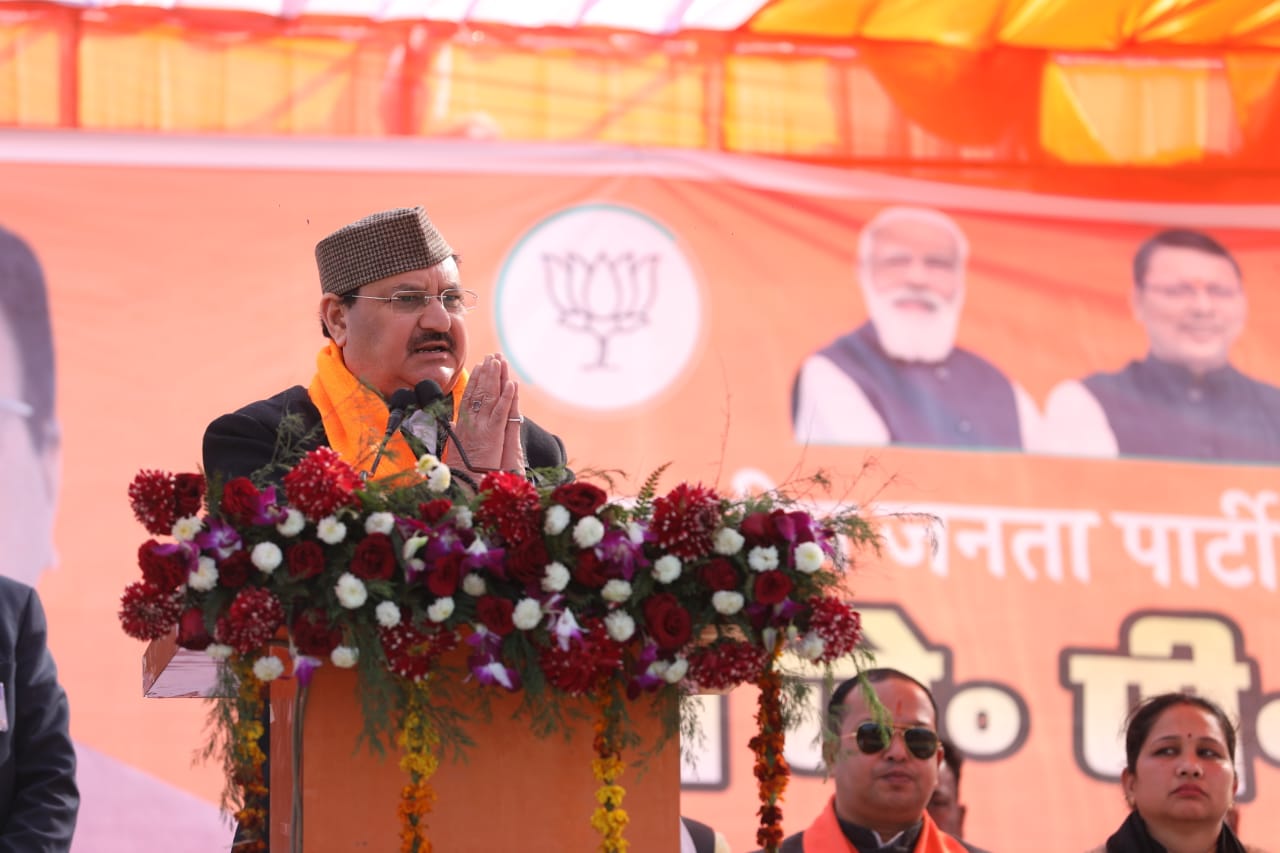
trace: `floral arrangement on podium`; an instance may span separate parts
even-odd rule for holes
[[[467,651],[462,689],[525,692],[524,710],[538,733],[554,731],[569,700],[596,708],[593,774],[599,785],[592,821],[606,853],[627,850],[623,749],[634,744],[626,722],[632,702],[655,702],[671,735],[679,731],[679,698],[695,691],[723,691],[744,683],[760,686],[759,732],[752,740],[761,798],[759,844],[774,851],[782,837],[780,801],[789,773],[782,751],[787,687],[799,683],[779,666],[785,650],[819,666],[856,653],[860,624],[841,583],[849,552],[876,544],[875,531],[855,509],[817,518],[776,492],[731,500],[706,487],[684,483],[659,496],[659,469],[631,502],[612,501],[602,488],[582,480],[540,489],[521,475],[488,473],[474,490],[462,489],[438,458],[423,455],[408,482],[366,482],[331,450],[322,447],[304,455],[275,486],[243,478],[207,485],[204,476],[141,470],[128,490],[133,512],[152,535],[137,551],[142,578],[125,589],[119,615],[126,634],[148,641],[176,630],[179,644],[221,660],[228,688],[216,711],[219,751],[229,779],[228,798],[243,829],[265,831],[266,788],[258,742],[267,682],[284,676],[298,679],[300,697],[318,666],[358,667],[364,706],[364,736],[397,745],[407,777],[399,808],[403,851],[431,850],[427,817],[435,801],[430,782],[444,747],[466,742],[465,725],[432,702],[442,656],[460,645]]]

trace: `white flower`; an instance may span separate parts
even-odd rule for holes
[[[545,514],[544,531],[547,535],[554,536],[559,534],[565,530],[571,520],[571,514],[563,505],[553,504],[547,510]]]
[[[798,655],[807,660],[814,661],[819,659],[825,650],[825,642],[821,636],[816,632],[808,632],[800,642],[795,645],[795,650]]]
[[[375,610],[375,614],[377,621],[382,627],[391,628],[396,626],[400,623],[402,618],[400,608],[395,602],[389,601],[383,601],[376,606]]]
[[[632,595],[632,588],[630,583],[621,579],[611,579],[605,583],[601,593],[602,597],[608,602],[619,603],[627,600]]]
[[[779,562],[776,548],[772,546],[758,546],[752,548],[748,555],[748,565],[757,572],[763,572],[778,568]]]
[[[573,540],[581,548],[589,548],[594,546],[602,540],[604,532],[604,525],[595,515],[584,517],[578,521],[573,530]]]
[[[560,562],[552,562],[545,567],[544,574],[541,583],[542,590],[549,592],[559,592],[565,589],[571,578],[569,570]]]
[[[213,589],[217,585],[218,573],[215,560],[207,556],[199,556],[197,563],[197,570],[191,573],[188,578],[188,585],[195,590],[205,592]]]
[[[179,541],[192,541],[201,530],[203,525],[200,519],[193,515],[191,516],[186,516],[175,521],[171,531],[173,537]]]
[[[805,542],[797,546],[794,552],[795,568],[802,573],[811,574],[819,570],[825,562],[825,554],[820,546],[814,542]]]
[[[455,506],[453,511],[455,525],[460,529],[470,529],[473,524],[473,515],[471,509],[466,506]]]
[[[444,465],[438,465],[429,472],[427,476],[427,485],[430,492],[437,493],[441,493],[445,491],[450,487],[451,481],[451,472],[450,468]]]
[[[679,558],[671,554],[667,554],[657,559],[654,564],[651,571],[654,578],[660,583],[669,584],[679,578],[682,572],[682,565]]]
[[[234,650],[230,645],[217,643],[213,643],[206,647],[205,652],[210,658],[216,661],[223,661],[228,659],[232,654]]]
[[[634,521],[630,521],[627,526],[627,533],[629,541],[633,544],[638,545],[644,543],[645,533],[645,527]]]
[[[254,546],[251,555],[251,562],[264,574],[272,574],[279,566],[283,559],[283,554],[279,546],[271,542],[263,542]]]
[[[742,593],[734,591],[716,591],[712,597],[712,605],[717,612],[723,615],[733,615],[740,611],[744,605],[744,597]]]
[[[327,544],[334,545],[342,542],[345,538],[347,530],[346,525],[338,520],[336,516],[330,515],[320,520],[317,526],[317,535],[319,539]]]
[[[512,617],[516,628],[523,631],[528,631],[537,626],[541,619],[542,615],[541,603],[536,599],[529,597],[524,597],[515,606]]]
[[[425,453],[417,459],[416,465],[416,469],[419,474],[428,475],[436,468],[440,467],[442,464],[438,457],[429,453]]]
[[[427,612],[428,618],[434,622],[441,623],[449,619],[455,609],[455,603],[453,597],[442,597],[434,602],[428,607]]]
[[[477,597],[484,595],[487,590],[487,585],[484,577],[475,572],[470,572],[462,579],[462,591],[470,596]]]
[[[684,678],[687,673],[689,665],[687,659],[683,657],[677,657],[666,669],[661,675],[668,684],[675,684]]]
[[[255,660],[252,669],[255,676],[258,680],[265,682],[273,681],[281,676],[284,670],[282,661],[274,655],[266,655]]]
[[[358,648],[340,645],[333,649],[330,655],[331,662],[338,668],[351,668],[355,666],[359,657],[359,652]]]
[[[305,527],[306,520],[301,512],[293,508],[288,508],[284,519],[277,523],[276,528],[279,533],[286,537],[293,537],[299,534]]]
[[[364,526],[366,533],[373,534],[390,534],[394,527],[395,517],[392,513],[383,511],[371,513],[366,519]]]
[[[336,584],[334,589],[339,602],[344,608],[356,610],[366,602],[368,594],[364,583],[352,573],[347,572],[341,575]]]
[[[473,542],[466,549],[467,553],[477,556],[484,556],[489,550],[487,545],[478,535]]]
[[[621,610],[617,610],[608,614],[604,621],[607,633],[614,640],[618,642],[627,642],[634,634],[636,627],[634,619],[627,613]]]
[[[402,549],[402,555],[405,560],[413,559],[419,549],[429,541],[427,536],[418,535],[410,538],[405,541]]]
[[[727,556],[731,556],[741,550],[745,542],[744,538],[736,529],[725,527],[717,530],[713,537],[713,549],[716,553]]]

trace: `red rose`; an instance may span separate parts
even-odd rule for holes
[[[435,561],[429,569],[426,578],[426,586],[436,597],[443,597],[452,596],[457,590],[461,576],[461,567],[464,555],[457,553],[444,555]]]
[[[362,580],[389,580],[395,572],[396,560],[392,540],[386,534],[374,533],[369,535],[357,545],[351,561],[350,571]]]
[[[230,589],[238,589],[246,583],[253,568],[249,555],[245,550],[241,549],[232,553],[218,564],[218,581],[221,586]]]
[[[419,504],[419,514],[421,519],[429,524],[434,524],[446,515],[452,507],[452,503],[446,499],[441,498]]]
[[[260,492],[247,477],[237,477],[227,482],[224,488],[220,508],[224,515],[243,523],[248,523],[255,514],[256,506],[260,498]]]
[[[139,564],[145,581],[160,589],[168,591],[177,589],[186,583],[189,573],[189,565],[186,555],[182,550],[164,546],[154,540],[149,540],[140,546],[138,553]],[[161,553],[161,549],[172,550],[168,553]]]
[[[759,603],[765,605],[774,605],[786,599],[794,585],[791,579],[785,572],[777,570],[769,570],[757,575],[754,585],[754,599]]]
[[[514,605],[510,600],[489,595],[484,595],[477,601],[477,617],[486,628],[497,635],[504,636],[514,631],[513,613]]]
[[[601,589],[609,579],[608,565],[600,560],[593,550],[589,549],[579,552],[572,574],[575,581],[591,589]]]
[[[647,598],[643,605],[644,618],[649,632],[662,651],[675,651],[685,645],[691,638],[692,618],[689,612],[681,606],[676,596],[670,593],[660,593]]]
[[[749,544],[754,545],[771,542],[778,536],[773,517],[769,513],[757,512],[746,516],[740,527],[740,531]]]
[[[332,625],[322,611],[312,609],[301,612],[294,620],[291,626],[291,633],[294,645],[301,654],[325,658],[342,642],[342,633],[340,629]]]
[[[544,541],[539,537],[533,537],[506,549],[506,566],[509,578],[528,587],[538,585],[550,560]]]
[[[325,567],[325,557],[323,548],[315,541],[301,541],[289,547],[285,553],[286,562],[290,576],[296,579],[305,579],[315,577],[322,573]]]
[[[710,560],[698,569],[698,575],[703,585],[713,592],[738,590],[741,576],[730,560],[723,557],[717,557]]]
[[[199,512],[202,506],[205,488],[205,479],[202,475],[189,473],[175,475],[175,508],[177,516],[182,517],[193,515]]]
[[[585,482],[572,482],[556,487],[551,496],[551,500],[555,503],[561,504],[575,517],[581,517],[591,515],[604,505],[607,499],[606,493],[595,485]]]
[[[191,607],[183,612],[178,624],[177,645],[185,649],[196,651],[202,651],[212,643],[212,638],[206,628],[202,611],[197,607]]]

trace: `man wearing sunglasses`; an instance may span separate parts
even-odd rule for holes
[[[881,667],[841,683],[833,693],[827,708],[827,739],[823,755],[835,783],[835,793],[808,829],[784,839],[782,853],[966,853],[960,842],[940,830],[925,810],[936,785],[943,755],[936,729],[937,707],[926,686],[899,671]],[[873,691],[883,709],[873,709],[863,691]]]
[[[317,372],[308,387],[297,386],[213,421],[204,438],[205,471],[226,477],[247,476],[276,461],[277,434],[287,413],[300,416],[301,450],[326,444],[359,470],[367,472],[376,464],[379,477],[410,469],[415,460],[406,438],[392,434],[381,457],[374,451],[382,444],[389,413],[386,402],[396,392],[433,380],[451,404],[458,447],[431,417],[410,416],[404,430],[474,483],[482,472],[500,469],[524,473],[540,469],[562,469],[566,459],[562,442],[521,415],[518,386],[503,355],[489,354],[467,372],[468,342],[466,315],[480,301],[476,293],[463,287],[456,254],[419,206],[375,213],[339,229],[319,242],[315,251],[321,286],[320,316],[327,343],[317,357]]]

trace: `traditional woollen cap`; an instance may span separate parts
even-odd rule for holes
[[[370,282],[409,271],[433,267],[455,253],[429,220],[422,206],[410,208],[398,208],[373,214],[341,228],[317,243],[315,254],[323,292],[345,295]]]

